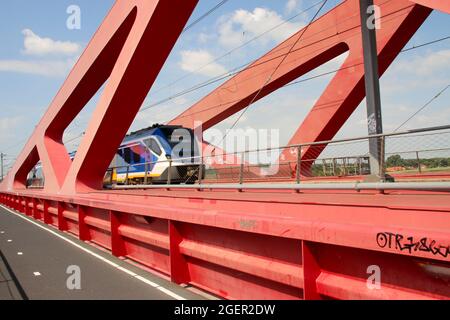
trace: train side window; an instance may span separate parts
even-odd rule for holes
[[[124,154],[123,149],[119,149],[117,153],[116,153],[114,166],[121,167],[128,165],[125,160],[124,158]]]
[[[124,150],[123,148],[123,157],[126,163],[131,164],[131,150],[129,148],[125,148]]]
[[[151,139],[147,139],[145,142],[146,144],[150,149],[153,152],[157,155],[160,156],[162,153],[161,149],[156,141],[152,138]]]
[[[141,162],[141,156],[140,154],[133,151],[132,152],[134,164],[142,163]]]

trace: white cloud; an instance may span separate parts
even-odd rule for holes
[[[287,4],[286,2],[285,12],[288,14],[292,13],[295,9],[299,7],[301,2],[300,0],[288,0]]]
[[[417,93],[426,88],[435,91],[448,85],[448,74],[450,70],[450,49],[444,49],[433,52],[429,52],[418,54],[411,56],[400,56],[392,65],[381,79],[382,91],[382,95],[393,96],[401,94],[409,94],[412,92]]]
[[[21,32],[24,36],[24,49],[22,52],[27,55],[34,55],[38,56],[51,55],[60,55],[73,56],[79,53],[81,48],[79,44],[73,42],[67,41],[57,41],[50,38],[43,38],[35,34],[31,29],[25,29]]]
[[[36,75],[48,77],[62,77],[66,76],[73,66],[81,49],[79,44],[67,41],[56,41],[49,38],[43,38],[37,35],[31,29],[25,29],[22,33],[24,36],[24,48],[21,53],[31,56],[40,56],[39,60],[22,60],[16,59],[0,60],[0,72],[11,72]],[[62,57],[43,60],[44,56],[69,56],[65,58]]]
[[[217,62],[213,62],[214,58],[211,53],[205,50],[186,50],[181,52],[181,58],[180,67],[185,71],[191,72],[203,75],[212,77],[217,76],[223,74],[227,72],[226,68]]]
[[[437,71],[448,70],[450,66],[450,49],[442,50],[426,54],[427,55],[419,55],[411,59],[406,59],[399,62],[395,67],[395,71],[403,73],[412,73],[421,76],[429,76],[435,74]]]
[[[238,46],[267,30],[279,25],[279,27],[260,39],[264,43],[271,41],[278,43],[286,39],[290,36],[297,32],[304,26],[304,22],[286,22],[281,15],[274,11],[263,8],[255,8],[252,12],[242,9],[236,10],[231,17],[223,17],[219,25],[219,40],[220,44],[226,47],[233,47]]]
[[[214,36],[206,34],[207,33],[200,33],[198,36],[198,40],[200,44],[204,44],[208,42],[210,39],[214,38]]]
[[[75,60],[73,59],[69,59],[65,60],[45,61],[33,61],[11,60],[0,60],[0,72],[12,72],[19,73],[36,75],[50,77],[62,77],[66,76],[71,69],[74,64]]]
[[[16,141],[16,135],[18,131],[17,131],[23,123],[23,119],[24,120],[22,116],[17,116],[15,117],[4,117],[0,118],[0,144],[2,148],[10,146],[12,142]]]

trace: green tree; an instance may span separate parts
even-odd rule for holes
[[[397,167],[404,166],[404,162],[400,155],[393,155],[389,157],[388,158],[386,162],[387,167]]]

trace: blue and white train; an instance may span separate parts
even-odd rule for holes
[[[180,126],[170,126],[156,125],[127,135],[116,153],[104,180],[105,185],[110,184],[131,184],[135,185],[144,184],[143,182],[159,184],[170,182],[174,184],[178,184],[182,183],[191,184],[196,182],[201,174],[203,179],[205,171],[200,159],[199,145],[194,135],[193,130],[184,128]],[[39,187],[43,186],[44,182],[44,178],[41,165],[39,163],[30,173],[28,180],[28,186]],[[75,152],[69,154],[72,160],[75,156]]]
[[[147,172],[147,182],[152,183],[167,183],[169,179],[173,183],[193,183],[197,181],[200,173],[204,174],[205,170],[200,170],[201,162],[199,156],[199,147],[194,135],[193,130],[184,128],[180,126],[167,126],[155,125],[155,126],[132,133],[126,137],[117,152],[112,162],[110,172],[112,172],[112,182],[118,184],[143,184]]]

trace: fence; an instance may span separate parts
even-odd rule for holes
[[[168,184],[236,183],[241,184],[259,182],[289,182],[300,183],[306,181],[322,181],[356,179],[364,180],[365,176],[371,175],[369,148],[369,139],[377,139],[381,145],[379,158],[380,162],[381,181],[391,176],[401,179],[407,177],[420,179],[433,178],[450,179],[450,126],[414,130],[405,132],[319,142],[265,149],[204,155],[200,157],[179,158],[173,157],[167,160],[140,164],[112,167],[105,174],[104,183],[107,187],[117,185],[135,185]],[[167,168],[165,175],[156,181],[151,175],[151,168],[158,164]],[[28,188],[42,188],[45,183],[44,179],[30,179]],[[117,173],[119,169],[123,173],[119,179]],[[176,166],[180,162],[188,163],[182,166]],[[284,157],[290,160],[276,160]]]
[[[241,184],[264,181],[294,182],[299,183],[304,181],[319,180],[342,179],[356,177],[360,179],[371,174],[369,150],[369,141],[376,138],[381,145],[379,158],[380,162],[381,181],[388,175],[396,175],[400,177],[409,174],[417,175],[419,179],[431,175],[450,176],[450,126],[444,126],[380,135],[303,144],[257,150],[251,150],[240,153],[236,152],[206,155],[199,157],[182,158],[177,160],[173,157],[166,161],[152,162],[136,165],[132,165],[110,168],[105,178],[105,185],[123,184],[128,185],[146,185],[154,183],[147,170],[156,164],[164,163],[168,173],[162,183],[169,185],[173,184],[174,162],[179,161],[189,162],[196,167],[194,174],[187,177],[182,181],[177,177],[177,184],[210,183],[237,183]],[[113,181],[113,171],[126,168],[126,177],[120,181]],[[139,179],[130,178],[132,172],[136,172],[137,166],[146,168]],[[286,161],[281,160],[270,163],[267,159],[277,159],[290,158]],[[161,184],[161,180],[156,183]]]

